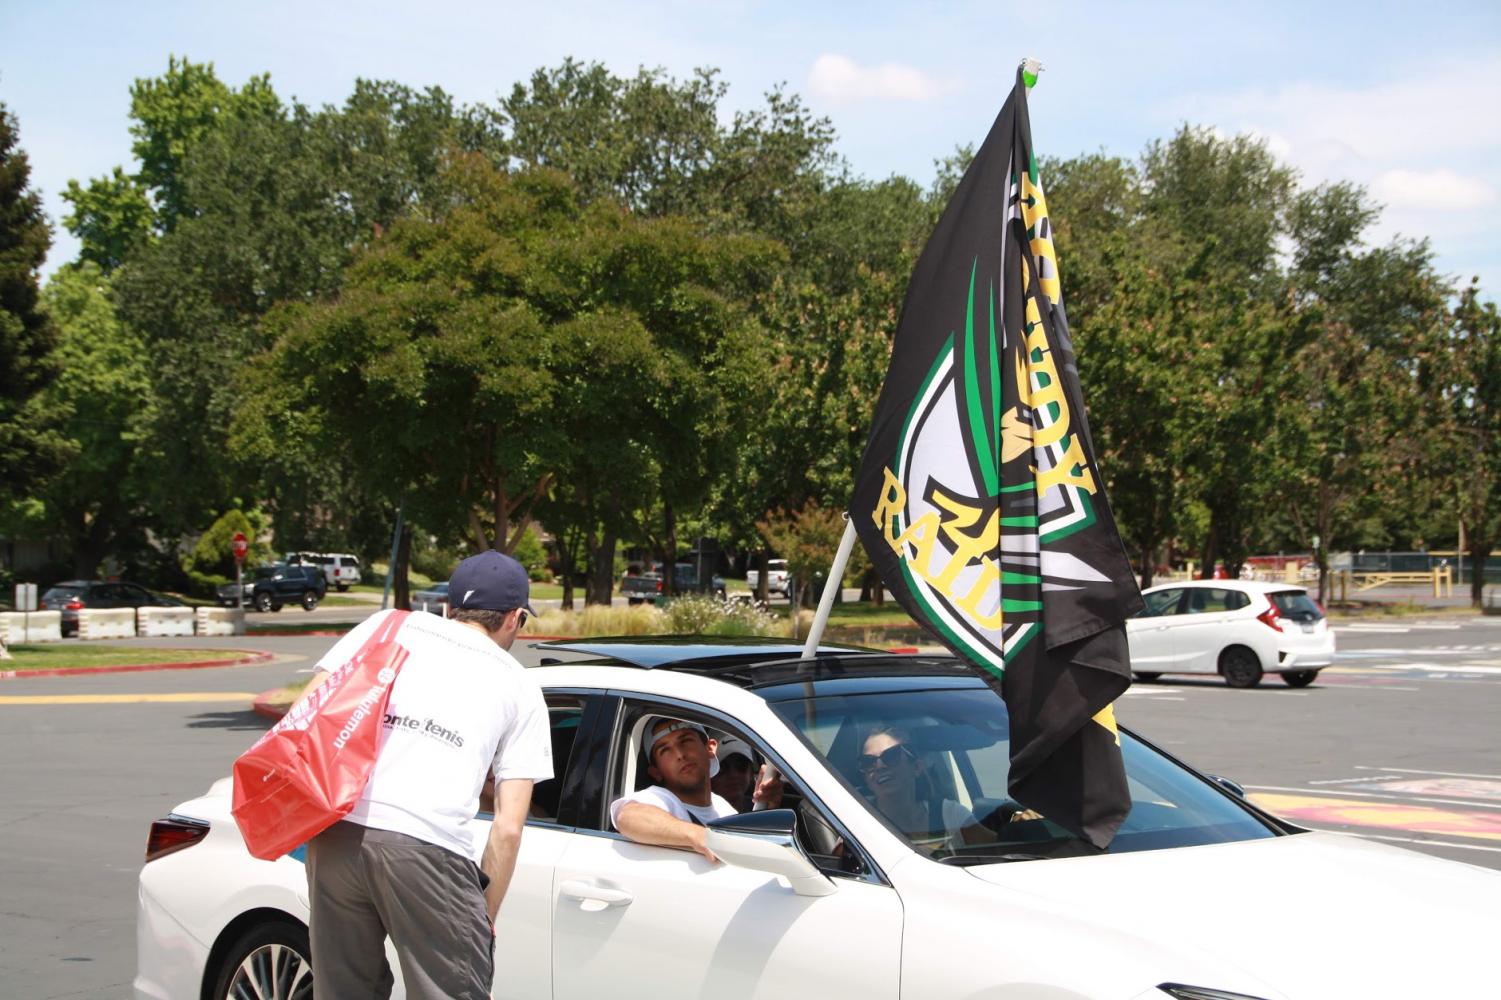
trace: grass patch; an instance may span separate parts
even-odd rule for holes
[[[330,593],[318,602],[320,607],[372,607],[371,602],[350,597]]]
[[[311,678],[293,682],[267,695],[263,701],[269,707],[285,711],[294,703],[311,682]]]
[[[7,647],[13,659],[0,661],[0,670],[26,670],[93,668],[126,665],[193,662],[221,659],[231,661],[243,658],[247,653],[242,650],[123,647],[119,646],[90,646],[83,648],[72,645],[21,644]]]

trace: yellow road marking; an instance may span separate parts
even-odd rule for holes
[[[159,702],[167,703],[245,701],[253,700],[257,695],[247,692],[175,692],[159,694],[127,694],[0,696],[0,705],[110,704],[125,704]]]

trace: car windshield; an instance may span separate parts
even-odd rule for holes
[[[1272,593],[1268,595],[1281,616],[1300,622],[1317,622],[1324,617],[1320,608],[1308,595],[1306,591],[1293,590]]]
[[[42,600],[70,598],[82,595],[87,590],[85,586],[58,585],[48,589],[42,596]]]
[[[1050,821],[1019,806],[1008,797],[1009,720],[1003,699],[990,688],[956,677],[950,686],[813,696],[772,702],[772,706],[856,793],[875,816],[918,851],[951,864],[978,864],[1095,854],[1100,852]],[[1108,852],[1114,854],[1273,837],[1277,831],[1202,779],[1122,731],[1122,750],[1133,805]]]

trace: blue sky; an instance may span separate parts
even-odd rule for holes
[[[857,173],[873,178],[901,173],[927,184],[936,158],[984,136],[1022,55],[1035,55],[1047,68],[1031,99],[1034,138],[1040,151],[1063,156],[1100,150],[1130,156],[1185,122],[1259,134],[1311,184],[1341,178],[1365,184],[1387,208],[1373,237],[1430,236],[1442,270],[1456,276],[1479,275],[1491,300],[1501,286],[1501,3],[1102,3],[752,2],[748,0],[659,0],[549,3],[227,3],[0,0],[0,98],[18,118],[34,177],[55,222],[66,208],[57,196],[69,179],[93,177],[129,160],[128,89],[134,78],[162,73],[170,53],[213,62],[221,79],[235,86],[268,71],[279,94],[313,104],[341,102],[358,76],[442,87],[464,102],[490,101],[538,67],[555,65],[567,56],[600,61],[624,75],[646,64],[683,77],[699,66],[717,66],[730,87],[728,110],[758,105],[764,92],[782,82],[831,119],[840,135],[839,149]],[[59,225],[49,270],[74,256],[77,245]]]

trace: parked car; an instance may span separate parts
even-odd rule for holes
[[[666,588],[661,563],[654,563],[651,572],[627,573],[622,577],[620,591],[630,604],[655,603],[666,598]],[[704,581],[699,581],[697,568],[693,562],[683,561],[674,565],[674,584],[678,594],[708,593],[722,600],[726,597],[726,584],[724,578],[717,574],[711,574]]]
[[[310,564],[318,567],[324,574],[328,585],[334,587],[340,592],[346,591],[353,585],[361,582],[361,563],[356,555],[341,553],[328,553],[299,552],[287,554],[285,561],[288,565]]]
[[[1195,580],[1157,586],[1142,592],[1146,607],[1126,623],[1132,670],[1137,679],[1151,681],[1166,673],[1219,674],[1232,687],[1255,687],[1266,673],[1278,673],[1289,687],[1304,687],[1314,682],[1320,669],[1334,663],[1336,642],[1322,608],[1301,586],[1240,580]]]
[[[78,611],[87,609],[158,607],[182,607],[185,603],[177,599],[151,591],[139,585],[122,581],[74,580],[56,584],[41,595],[38,602],[40,609],[61,611],[61,634],[65,636],[76,634],[78,630]]]
[[[768,559],[767,564],[767,588],[768,594],[777,594],[783,597],[790,597],[791,583],[788,572],[788,565],[786,559]],[[747,585],[753,594],[757,593],[760,577],[760,570],[752,567],[747,574]]]
[[[550,711],[556,778],[537,785],[510,888],[497,920],[496,998],[698,997],[942,1000],[965,997],[1131,1000],[1466,997],[1495,979],[1491,947],[1501,936],[1501,874],[1354,837],[1303,830],[1268,814],[1122,727],[1122,755],[1135,806],[1108,850],[1097,850],[1006,798],[1010,722],[1003,700],[968,668],[949,657],[894,656],[825,646],[810,663],[786,640],[564,640],[541,646],[546,665],[535,669]],[[230,816],[230,778],[152,824],[138,890],[136,997],[303,996],[310,982],[305,875],[300,850],[270,863],[251,859]],[[692,852],[629,843],[609,824],[608,803],[650,780],[638,751],[642,732],[661,714],[699,722],[778,767],[786,781],[781,807],[712,823],[708,840],[721,865]],[[911,766],[949,811],[962,810],[988,833],[959,843],[908,835],[877,812],[868,788],[882,768]],[[879,723],[902,730],[910,759],[867,754],[868,730]],[[1269,930],[1288,926],[1291,905],[1300,929],[1263,948]]]
[[[447,610],[449,581],[432,584],[429,588],[412,593],[410,600],[412,610],[429,612],[443,617]]]
[[[313,565],[277,563],[255,569],[250,579],[243,582],[244,606],[263,612],[280,610],[286,603],[299,603],[307,611],[314,610],[325,595],[328,584],[325,575],[319,567]],[[236,584],[231,583],[218,587],[216,594],[219,603],[227,608],[237,606]]]

